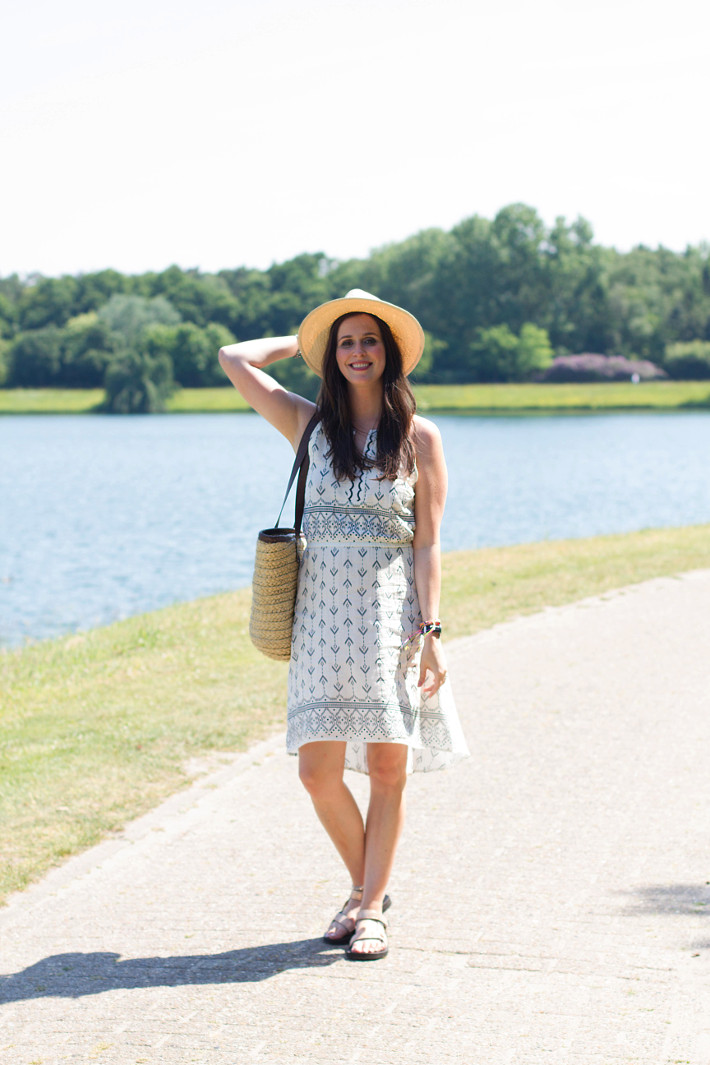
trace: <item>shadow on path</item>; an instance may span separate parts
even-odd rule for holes
[[[343,952],[316,938],[299,941],[244,948],[217,954],[138,958],[122,960],[119,954],[107,952],[57,954],[46,958],[20,972],[0,977],[0,1004],[49,997],[77,998],[112,990],[251,982],[264,980],[290,969],[331,965],[343,957]]]
[[[641,913],[662,915],[695,916],[710,916],[710,880],[702,884],[665,884],[640,886],[625,894],[633,894],[635,901],[629,905],[627,912],[633,915]]]
[[[685,917],[689,916],[698,917],[710,917],[710,880],[703,883],[687,884],[661,884],[640,886],[625,895],[634,895],[634,901],[629,903],[624,912],[633,917],[642,914]],[[688,946],[695,949],[710,949],[710,940],[691,941]]]

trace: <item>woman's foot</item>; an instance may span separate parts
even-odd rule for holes
[[[363,887],[353,887],[349,898],[344,904],[342,909],[337,913],[323,937],[325,942],[338,945],[349,942],[353,935],[362,897]]]
[[[333,919],[323,938],[325,942],[338,945],[349,943],[353,936],[362,898],[363,887],[353,887],[349,899],[345,902],[343,907]],[[387,911],[393,903],[390,896],[385,894],[382,906],[382,912]]]
[[[357,917],[355,932],[352,938],[346,955],[350,960],[361,961],[377,960],[385,957],[388,953],[387,922],[381,911],[361,909]]]

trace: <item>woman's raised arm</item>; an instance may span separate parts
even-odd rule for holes
[[[219,362],[232,383],[251,407],[265,418],[288,439],[296,451],[303,432],[316,406],[308,400],[283,388],[274,378],[263,372],[263,368],[279,360],[295,356],[298,349],[296,336],[264,338],[225,346],[219,350]]]

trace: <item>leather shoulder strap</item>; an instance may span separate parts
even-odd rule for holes
[[[309,464],[308,451],[308,445],[313,431],[320,418],[316,411],[310,420],[304,431],[297,451],[284,498],[275,526],[278,528],[287,499],[297,474],[300,470],[297,489],[295,515],[295,525],[296,535],[300,530],[305,501],[305,486]]]

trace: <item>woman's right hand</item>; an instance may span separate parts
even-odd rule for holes
[[[445,681],[447,676],[447,669],[445,655],[439,639],[428,636],[423,639],[418,686],[422,688],[425,695],[432,696],[436,693]]]

